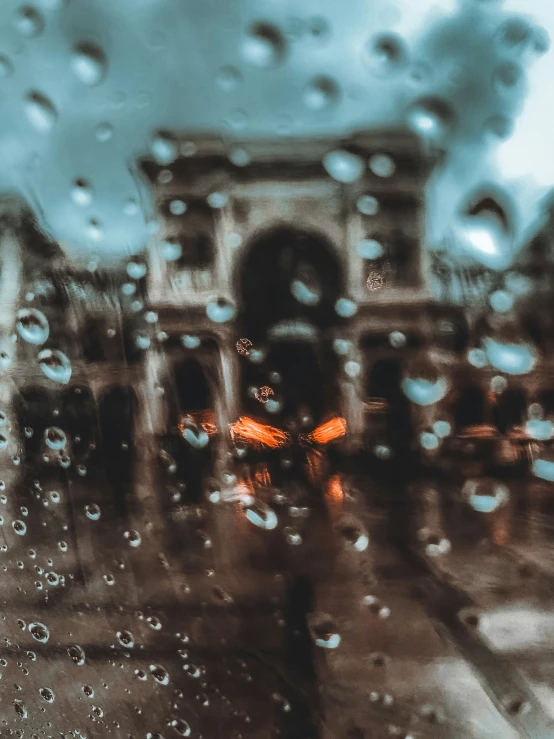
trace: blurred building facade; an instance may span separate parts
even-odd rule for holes
[[[531,247],[528,258],[508,274],[474,268],[488,284],[486,300],[469,304],[434,297],[432,282],[436,277],[425,247],[425,185],[440,156],[401,130],[355,135],[343,141],[252,143],[226,151],[215,139],[175,139],[180,155],[164,163],[141,161],[141,170],[155,191],[157,227],[144,254],[115,272],[72,271],[20,206],[7,202],[3,220],[2,399],[6,432],[2,442],[9,567],[15,574],[4,591],[3,607],[26,624],[48,622],[53,652],[77,663],[75,644],[89,654],[82,673],[90,683],[119,659],[125,686],[145,671],[153,688],[119,713],[106,697],[102,714],[84,715],[71,693],[71,676],[55,691],[69,695],[53,725],[61,731],[80,721],[93,738],[110,726],[117,736],[135,736],[137,706],[143,706],[151,738],[174,729],[206,736],[312,737],[459,736],[459,722],[472,710],[468,737],[535,735],[552,724],[531,670],[511,678],[501,670],[505,655],[493,621],[508,608],[537,609],[554,569],[547,545],[554,408],[549,377],[551,284],[540,272],[551,236],[548,230]],[[29,539],[52,565],[18,567]],[[10,636],[20,650],[38,648],[31,629]],[[175,689],[170,699],[155,692],[165,679],[161,661]],[[38,732],[43,717],[14,715]],[[228,678],[241,674],[241,690],[235,694]],[[451,686],[461,680],[467,689],[463,700]],[[17,707],[20,699],[5,688],[5,700]],[[551,679],[546,657],[541,675]]]

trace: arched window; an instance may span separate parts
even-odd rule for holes
[[[204,270],[209,268],[213,265],[214,257],[214,210],[203,200],[192,201],[188,199],[184,202],[176,198],[165,202],[162,207],[165,227],[165,240],[174,247],[167,252],[176,255],[171,259],[176,270]]]

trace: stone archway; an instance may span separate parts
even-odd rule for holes
[[[317,234],[284,226],[278,226],[256,237],[249,246],[240,268],[241,311],[239,321],[245,336],[254,342],[264,340],[270,331],[283,322],[304,322],[314,327],[315,331],[323,331],[341,321],[335,310],[336,301],[343,295],[344,281],[342,265],[333,252],[333,248],[325,238]]]

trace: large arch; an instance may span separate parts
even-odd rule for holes
[[[241,302],[240,323],[245,336],[254,341],[260,341],[266,338],[268,331],[279,322],[303,319],[321,330],[335,324],[340,320],[335,310],[335,303],[344,292],[344,278],[342,266],[329,242],[322,235],[281,225],[256,236],[247,248],[242,263],[238,264]]]

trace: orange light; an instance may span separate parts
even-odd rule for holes
[[[328,480],[326,491],[326,495],[331,503],[338,504],[344,500],[344,494],[341,482],[341,475],[334,475]]]
[[[187,423],[191,422],[202,428],[210,437],[217,433],[217,427],[215,423],[215,414],[213,410],[207,409],[208,410],[192,411],[182,414],[181,421],[178,425],[180,433],[183,434]]]
[[[231,425],[230,429],[233,440],[238,440],[254,442],[272,448],[278,448],[286,445],[290,443],[290,436],[286,433],[277,428],[259,423],[248,417],[242,416],[238,421]]]
[[[267,488],[271,488],[271,479],[269,471],[267,465],[261,465],[257,467],[254,477],[256,485],[260,487]]]
[[[368,401],[364,403],[364,409],[370,413],[382,413],[388,411],[388,401],[384,398],[374,397],[368,399]]]
[[[462,438],[480,438],[484,439],[489,438],[489,439],[497,437],[499,435],[498,431],[494,426],[487,424],[479,424],[466,427],[458,434]]]
[[[312,483],[316,484],[323,478],[323,469],[325,458],[322,452],[316,449],[309,449],[306,453],[307,470],[309,478]]]
[[[346,434],[347,426],[344,418],[336,417],[320,425],[309,434],[302,436],[303,439],[310,442],[320,444],[326,444],[334,440],[342,437]]]

